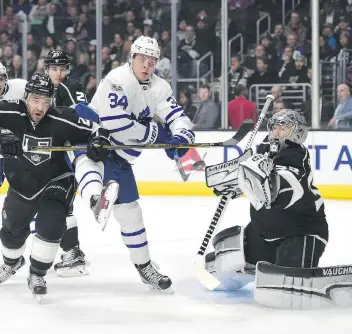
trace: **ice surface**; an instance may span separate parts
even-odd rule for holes
[[[152,258],[160,267],[162,271],[170,276],[174,283],[175,295],[163,295],[149,291],[141,281],[129,259],[128,251],[122,243],[117,223],[112,220],[108,223],[106,230],[102,233],[82,201],[78,200],[75,206],[75,212],[79,221],[81,246],[91,264],[88,268],[91,275],[78,278],[57,278],[53,271],[47,275],[48,295],[44,304],[40,305],[33,299],[26,284],[28,264],[8,281],[0,286],[0,333],[35,333],[64,334],[157,333],[227,333],[236,334],[317,333],[352,334],[351,309],[340,309],[304,311],[289,311],[268,309],[255,305],[251,299],[252,293],[250,288],[235,294],[205,291],[193,277],[191,268],[193,257],[196,253],[217,203],[216,197],[145,197],[140,200],[143,210]],[[326,201],[326,210],[330,226],[330,242],[321,261],[321,265],[352,264],[352,209],[351,202],[335,201]],[[248,222],[248,203],[246,199],[239,199],[231,203],[220,228]],[[28,239],[26,254],[27,260],[32,241]]]

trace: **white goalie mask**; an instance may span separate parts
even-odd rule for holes
[[[5,79],[5,83],[7,82],[8,78],[8,76],[6,68],[1,62],[0,65],[0,77]]]
[[[301,114],[294,110],[288,109],[284,109],[275,113],[269,120],[267,124],[267,128],[269,132],[269,141],[271,142],[276,140],[280,140],[283,144],[286,139],[297,144],[301,144],[304,143],[308,135],[308,127],[305,118]],[[274,127],[275,125],[279,125],[282,132],[280,139],[275,133]]]
[[[158,61],[160,57],[160,52],[157,40],[154,38],[149,37],[145,36],[141,35],[143,36],[138,37],[131,46],[131,60],[136,54],[140,54],[156,58]]]

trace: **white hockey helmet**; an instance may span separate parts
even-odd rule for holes
[[[160,52],[157,40],[154,38],[148,37],[143,35],[139,37],[138,37],[131,46],[131,58],[133,58],[135,54],[140,54],[156,58],[158,61],[160,57]]]
[[[5,83],[8,79],[8,76],[7,71],[5,66],[0,62],[0,76],[5,77]]]

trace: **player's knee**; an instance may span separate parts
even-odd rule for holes
[[[25,242],[30,233],[30,227],[29,229],[30,222],[25,221],[21,223],[18,219],[20,217],[13,217],[11,211],[3,209],[2,214],[2,227],[0,236],[3,243],[6,243],[6,240],[13,240],[16,244],[21,245]]]
[[[139,227],[139,226],[143,225],[142,211],[140,206],[138,202],[134,200],[134,202],[115,205],[114,206],[113,211],[115,219],[118,221],[122,228],[132,228],[135,226]]]
[[[246,262],[244,252],[244,227],[240,226],[235,226],[226,229],[218,233],[213,240],[213,244],[215,252],[207,255],[206,260],[206,269],[211,273],[217,276],[222,283],[222,287],[228,290],[236,290],[241,288],[254,280],[254,275],[245,273]]]
[[[51,199],[46,199],[38,213],[36,220],[36,230],[38,235],[45,240],[49,240],[53,241],[60,240],[62,236],[66,229],[66,216],[67,212],[65,204],[60,201]]]

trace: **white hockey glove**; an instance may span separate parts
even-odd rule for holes
[[[271,174],[274,167],[274,164],[272,159],[265,155],[260,154],[256,154],[245,161],[239,164],[239,170],[238,183],[239,187],[248,198],[255,209],[258,210],[264,205],[268,210],[271,206],[271,204],[274,199],[272,195]]]

